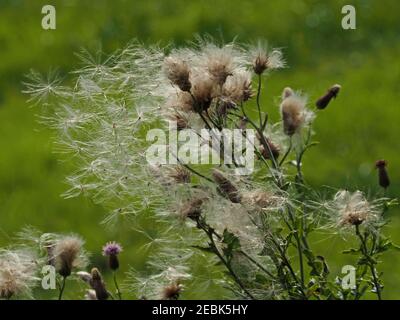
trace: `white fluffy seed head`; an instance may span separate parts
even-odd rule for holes
[[[280,106],[280,110],[283,123],[283,127],[285,134],[291,136],[299,132],[302,127],[310,123],[313,119],[314,115],[311,111],[306,108],[307,98],[299,94],[295,93],[289,88],[285,88],[283,94],[283,99]]]
[[[84,241],[80,237],[73,235],[68,236],[63,236],[55,240],[54,245],[52,252],[53,257],[55,264],[56,270],[64,277],[68,277],[71,273],[73,269],[78,268],[84,268],[87,264],[87,257],[83,247]]]
[[[37,258],[33,252],[22,249],[10,250],[0,249],[0,299],[8,299],[14,296],[30,296],[31,290],[37,283],[39,279],[37,276],[38,269]]]

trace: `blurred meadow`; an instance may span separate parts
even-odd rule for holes
[[[101,247],[106,241],[115,240],[123,244],[125,249],[121,257],[123,271],[127,271],[130,265],[141,270],[144,266],[147,252],[141,248],[147,241],[146,237],[124,224],[108,230],[100,223],[108,212],[85,197],[65,200],[60,196],[67,187],[64,183],[64,177],[71,169],[71,164],[52,150],[53,133],[38,121],[40,107],[30,108],[26,96],[22,94],[24,77],[31,68],[43,72],[55,67],[68,78],[68,73],[78,66],[79,61],[74,54],[82,48],[111,52],[126,45],[131,39],[136,38],[145,43],[174,44],[178,45],[193,39],[194,34],[209,34],[228,41],[236,37],[239,43],[266,39],[272,46],[282,48],[289,67],[265,78],[262,104],[274,120],[278,119],[277,99],[285,85],[308,92],[312,103],[332,84],[339,83],[343,88],[338,98],[324,111],[319,113],[314,127],[319,145],[311,149],[304,160],[304,169],[307,182],[323,190],[325,185],[365,191],[371,193],[379,193],[374,161],[383,158],[387,160],[392,183],[388,191],[389,196],[398,198],[400,189],[400,129],[398,125],[400,118],[400,2],[396,0],[364,0],[352,1],[332,0],[318,1],[310,0],[250,1],[232,0],[174,1],[82,0],[0,0],[0,247],[12,244],[14,235],[25,226],[32,225],[46,232],[75,232],[86,238],[88,250],[93,253],[91,263],[105,269],[105,261],[101,254]],[[340,274],[343,265],[355,263],[352,256],[334,254],[350,245],[339,237],[322,238],[316,235],[314,245],[317,253],[327,257],[333,277]],[[384,262],[380,267],[385,285],[383,296],[388,299],[400,299],[400,252],[389,252],[383,258]],[[357,9],[357,30],[343,30],[341,26],[341,6],[352,3]],[[47,4],[53,4],[57,11],[57,30],[43,30],[41,26],[41,7]],[[390,222],[384,231],[400,244],[400,210],[396,209],[389,213]],[[200,291],[186,294],[186,298],[218,298],[218,291]],[[74,298],[73,291],[68,291],[65,297]]]

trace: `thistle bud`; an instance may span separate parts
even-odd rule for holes
[[[96,294],[97,299],[100,300],[107,300],[109,296],[109,294],[106,288],[105,284],[99,271],[97,268],[92,268],[91,273],[90,286],[92,287]]]
[[[379,185],[383,188],[386,189],[390,184],[390,182],[388,174],[386,169],[387,163],[387,161],[383,160],[378,160],[377,162],[376,160],[375,166],[378,170]]]
[[[218,186],[218,190],[224,197],[228,198],[231,202],[236,203],[240,203],[241,201],[241,196],[238,190],[221,172],[217,170],[213,170],[213,173],[212,173],[214,181],[216,182]]]
[[[342,87],[338,84],[336,84],[330,88],[325,95],[324,95],[317,100],[316,105],[318,109],[325,109],[333,98],[336,98],[341,88]]]

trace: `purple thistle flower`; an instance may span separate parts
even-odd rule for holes
[[[119,267],[119,264],[118,255],[122,250],[122,246],[119,244],[115,242],[108,242],[103,248],[103,255],[109,257],[109,266],[112,270],[116,271]]]
[[[105,256],[118,255],[123,249],[121,245],[116,242],[109,242],[104,246],[103,247],[103,255]]]

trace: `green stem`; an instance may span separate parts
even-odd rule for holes
[[[118,285],[116,276],[116,272],[114,270],[113,275],[113,279],[114,283],[117,293],[117,294],[119,298],[119,300],[122,300],[122,297],[121,292]]]
[[[220,260],[225,266],[231,275],[234,280],[247,296],[251,299],[255,300],[255,298],[246,288],[240,279],[236,274],[232,268],[229,262],[222,256],[217,247],[213,236],[214,232],[214,230],[206,224],[205,224],[200,221],[198,221],[198,227],[204,231],[207,235],[210,241],[211,248],[212,248],[214,252]]]
[[[62,300],[63,293],[65,288],[66,281],[66,277],[63,277],[62,283],[60,287],[60,290],[58,300]]]
[[[261,80],[261,76],[259,73],[258,78],[258,85],[256,101],[259,115],[260,128],[262,128],[263,127],[262,116],[260,104],[260,100],[261,86],[262,81]]]
[[[375,270],[374,264],[375,264],[371,259],[370,255],[369,255],[367,246],[366,241],[366,240],[361,234],[359,229],[359,225],[355,226],[357,236],[358,236],[361,242],[361,249],[364,256],[367,261],[367,264],[370,270],[372,276],[375,289],[379,300],[382,300],[381,291],[379,280]]]

